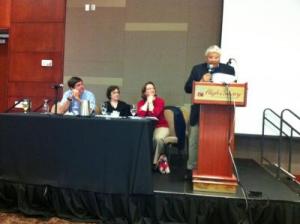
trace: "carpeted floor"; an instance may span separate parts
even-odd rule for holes
[[[94,223],[76,222],[72,222],[65,220],[57,218],[43,219],[36,218],[32,218],[26,217],[20,214],[12,213],[0,213],[0,224],[96,224]]]

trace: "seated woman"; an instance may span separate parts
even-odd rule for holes
[[[154,154],[153,163],[155,167],[159,169],[163,173],[169,173],[169,165],[166,166],[166,157],[163,153],[164,147],[164,138],[169,135],[169,131],[168,124],[164,116],[164,109],[165,103],[163,99],[157,96],[155,87],[154,83],[149,81],[143,85],[141,93],[142,100],[137,103],[137,116],[144,117],[149,116],[156,117],[158,120],[156,124],[153,136]]]
[[[108,99],[109,100],[105,102],[107,106],[107,111],[108,113],[112,113],[114,111],[118,111],[120,116],[129,116],[131,115],[130,110],[130,105],[120,100],[120,90],[118,86],[110,86],[107,88],[106,95]]]

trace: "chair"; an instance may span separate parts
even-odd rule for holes
[[[171,162],[171,153],[170,153],[173,148],[177,148],[178,152],[187,150],[188,152],[188,130],[189,116],[189,112],[188,110],[184,108],[172,107],[166,107],[164,110],[164,115],[168,123],[169,127],[169,136],[168,136],[164,139],[165,151],[170,162]],[[176,109],[180,114],[180,111],[182,115],[184,120],[185,128],[184,133],[184,137],[185,143],[182,149],[178,147],[182,147],[179,143],[178,134],[180,133],[176,133],[176,126],[174,118],[174,109]]]

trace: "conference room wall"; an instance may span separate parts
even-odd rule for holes
[[[62,82],[63,71],[64,49],[65,16],[66,8],[66,0],[43,0],[39,1],[31,0],[11,0],[11,12],[9,32],[9,57],[8,62],[7,93],[8,100],[7,107],[12,106],[16,99],[25,98],[30,98],[32,101],[32,108],[35,109],[42,104],[44,98],[54,98],[54,90],[50,87],[55,83]],[[50,59],[53,63],[53,67],[45,67],[41,66],[42,59]]]
[[[8,61],[8,42],[7,42],[3,44],[0,44],[0,87],[1,85],[0,92],[0,111],[1,111],[5,108],[7,99],[6,98],[6,81],[8,73],[8,65],[7,67]],[[9,21],[10,15],[10,0],[4,0],[6,1],[1,0],[0,3],[0,29],[6,29],[9,27],[10,19]]]
[[[5,28],[9,27],[10,15],[10,8],[11,0],[1,0],[0,3],[0,7],[1,11],[0,16],[0,28]]]
[[[151,80],[156,83],[159,95],[166,99],[166,104],[173,105],[181,105],[185,103],[190,103],[190,96],[184,93],[183,87],[193,65],[201,62],[205,59],[203,53],[209,45],[220,43],[222,16],[222,7],[223,1],[217,0],[154,0],[150,1],[146,0],[89,1],[96,4],[96,11],[84,11],[84,5],[81,1],[68,0],[67,5],[65,50],[64,83],[73,75],[80,75],[84,80],[87,88],[93,91],[96,95],[98,104],[105,100],[105,92],[108,85],[115,84],[121,86],[122,99],[130,103],[136,103],[140,98],[140,90],[144,82]]]
[[[0,92],[0,111],[4,109],[6,105],[7,98],[6,97],[6,88],[8,67],[7,65],[8,63],[8,45],[7,43],[5,44],[0,44],[0,87],[1,85]]]

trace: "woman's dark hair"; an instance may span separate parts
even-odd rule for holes
[[[156,89],[155,84],[151,81],[149,81],[145,83],[142,88],[141,92],[141,96],[144,101],[145,99],[146,101],[147,97],[145,94],[147,85],[149,85],[149,84],[153,86],[156,91]],[[155,95],[156,97],[156,94]]]
[[[77,83],[81,81],[82,81],[82,79],[78,77],[71,77],[68,82],[68,87],[70,88],[74,88],[76,84]]]
[[[114,90],[118,90],[120,93],[120,90],[118,86],[114,85],[113,85],[111,86],[110,86],[107,88],[106,95],[109,100],[111,99],[111,94]]]

